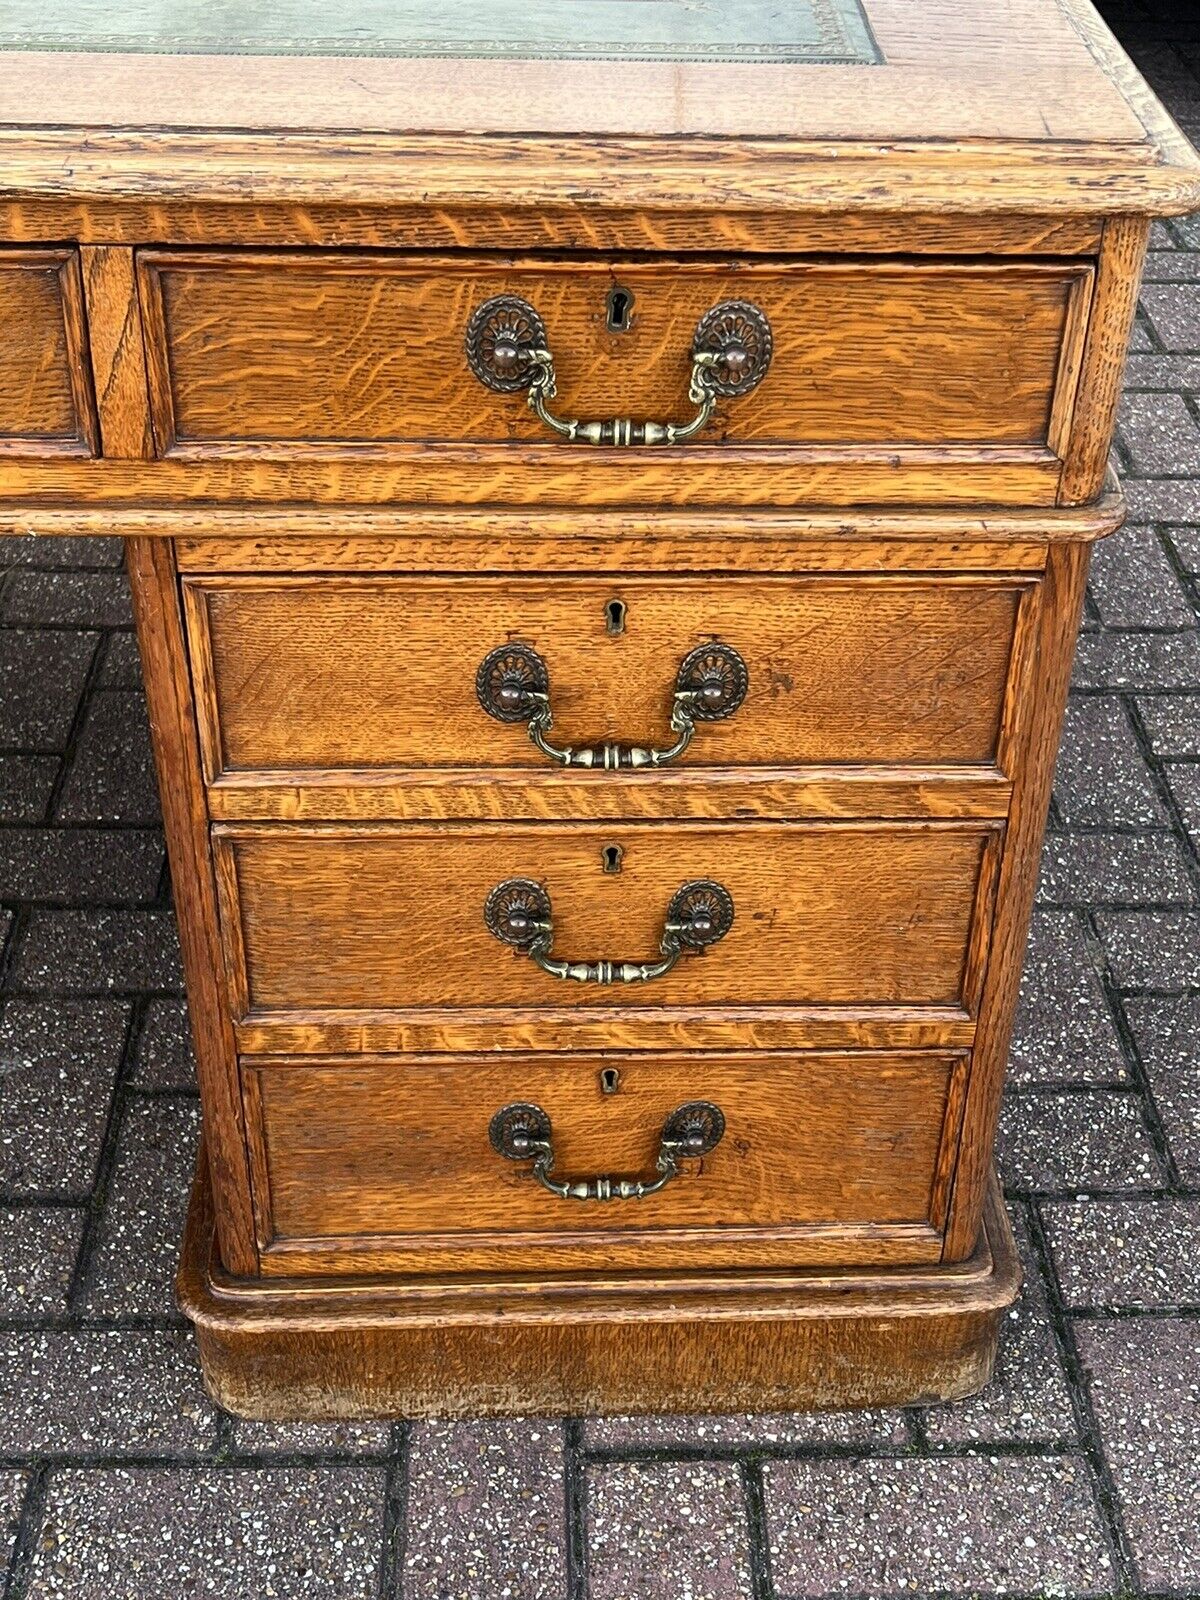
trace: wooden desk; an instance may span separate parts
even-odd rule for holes
[[[702,8],[664,0],[576,5],[281,3],[214,37],[205,11],[10,1],[0,28],[0,528],[126,537],[199,1065],[206,1134],[180,1282],[211,1388],[232,1410],[265,1417],[877,1405],[964,1395],[985,1382],[1018,1269],[990,1165],[1005,1059],[1091,542],[1121,523],[1107,458],[1150,219],[1200,207],[1200,165],[1084,0],[831,0]]]

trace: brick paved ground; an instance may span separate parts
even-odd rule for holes
[[[667,1600],[949,1593],[1181,1595],[1200,1592],[1200,494],[1200,220],[1157,230],[1120,446],[1137,524],[1097,554],[1056,796],[1003,1140],[1003,1167],[1029,1275],[993,1387],[982,1399],[928,1413],[649,1421],[275,1428],[234,1422],[207,1401],[168,1289],[197,1126],[175,942],[127,600],[116,547],[86,542],[10,543],[0,600],[0,927],[6,993],[0,1022],[0,1568],[7,1564],[6,1600],[121,1600],[404,1597],[408,1600]],[[1109,11],[1186,126],[1200,134],[1200,21],[1172,23],[1133,4]]]

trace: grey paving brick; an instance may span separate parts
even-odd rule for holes
[[[1107,696],[1072,696],[1068,704],[1055,777],[1055,798],[1060,813],[1067,825],[1131,826],[1166,825],[1167,811],[1156,794],[1133,727],[1119,699]]]
[[[1160,695],[1141,698],[1136,702],[1152,747],[1157,754],[1164,756],[1200,755],[1200,693],[1183,695]]]
[[[116,1161],[98,1228],[83,1295],[83,1306],[91,1314],[115,1317],[131,1315],[164,1316],[174,1314],[172,1287],[195,1162],[200,1122],[199,1107],[195,1100],[158,1099],[129,1101],[119,1134]]]
[[[588,1531],[590,1600],[725,1600],[750,1600],[753,1594],[746,1509],[738,1468],[731,1463],[612,1463],[593,1467],[588,1473]]]
[[[161,815],[154,768],[149,726],[144,698],[140,691],[103,691],[96,694],[89,707],[60,799],[57,815],[61,821],[157,824]]]
[[[411,1443],[407,1531],[402,1594],[405,1600],[477,1600],[481,1596],[511,1596],[515,1600],[561,1600],[566,1585],[565,1502],[563,1487],[563,1432],[561,1423],[525,1420],[423,1424],[414,1429]]]
[[[1163,249],[1150,251],[1147,259],[1144,277],[1146,282],[1179,282],[1196,281],[1200,276],[1200,257],[1188,250]],[[1147,347],[1139,344],[1137,348]]]
[[[16,1541],[21,1509],[28,1486],[27,1474],[10,1470],[0,1472],[0,1573],[2,1573],[10,1557]]]
[[[181,997],[153,1000],[147,1008],[145,1020],[136,1044],[132,1081],[142,1088],[195,1088],[195,1063],[186,1001]]]
[[[156,898],[165,859],[163,840],[158,830],[105,829],[23,828],[0,828],[0,894],[6,899],[30,902],[44,901],[86,903],[90,901],[110,902],[151,901]]]
[[[30,988],[60,991],[91,991],[181,990],[182,976],[174,916],[169,911],[116,910],[103,911],[34,909],[17,963],[18,982]]]
[[[1089,586],[1104,625],[1116,627],[1185,627],[1194,625],[1197,617],[1156,533],[1148,529],[1129,528],[1113,539],[1100,542],[1093,556]]]
[[[1171,226],[1179,242],[1186,248],[1193,251],[1200,250],[1200,215],[1186,218],[1173,219]]]
[[[142,682],[141,666],[136,636],[133,632],[113,632],[108,638],[100,670],[98,682],[104,688],[140,689]]]
[[[1148,325],[1144,317],[1139,315],[1132,330],[1130,344],[1131,351],[1138,352],[1151,352],[1155,347]]]
[[[112,1091],[126,1035],[130,1008],[119,1002],[88,1000],[9,1000],[0,1021],[0,1190],[14,1196],[55,1192],[81,1198],[90,1192],[109,1114]]]
[[[1148,283],[1143,286],[1141,305],[1150,318],[1163,346],[1168,350],[1178,352],[1194,352],[1200,349],[1200,286],[1189,284],[1166,284]]]
[[[1092,633],[1081,636],[1077,649],[1073,679],[1074,687],[1083,689],[1150,690],[1200,688],[1200,635],[1193,630],[1174,633]]]
[[[1189,573],[1200,574],[1200,528],[1172,527],[1166,530],[1167,536],[1183,567]]]
[[[1024,1276],[1019,1302],[1005,1315],[993,1379],[983,1392],[972,1398],[928,1410],[924,1419],[928,1439],[937,1444],[989,1443],[1015,1440],[1040,1443],[1073,1443],[1076,1433],[1069,1386],[1050,1318],[1046,1288],[1023,1213],[1014,1217]]]
[[[1200,836],[1200,763],[1173,763],[1166,767],[1166,775],[1169,786],[1183,817],[1186,826],[1194,841]]]
[[[1044,846],[1039,897],[1043,902],[1084,906],[1099,903],[1141,904],[1190,903],[1197,897],[1180,842],[1166,832],[1131,834],[1111,832],[1076,833],[1050,833]]]
[[[1135,473],[1152,475],[1200,472],[1200,430],[1182,397],[1176,394],[1128,393],[1122,400],[1120,411],[1120,437],[1128,450]],[[1110,548],[1120,552],[1136,544],[1149,550],[1154,539],[1135,541],[1126,530],[1103,542],[1095,553],[1102,571],[1112,559]],[[1118,620],[1106,615],[1106,622]]]
[[[1125,481],[1129,522],[1136,524],[1167,522],[1187,522],[1200,518],[1200,480],[1188,477],[1173,478],[1162,477],[1144,479],[1130,478]]]
[[[81,1210],[62,1207],[0,1208],[0,1319],[13,1320],[61,1316],[67,1311],[67,1298],[83,1232],[84,1216]]]
[[[1200,1305],[1200,1202],[1165,1198],[1146,1198],[1133,1200],[1043,1202],[1042,1215],[1056,1273],[1066,1304],[1079,1307],[1173,1308],[1182,1305]]]
[[[1088,1082],[1119,1082],[1127,1079],[1127,1069],[1095,961],[1077,913],[1040,909],[1034,911],[1016,1021],[1010,1051],[1010,1081],[1021,1084],[1061,1081]]]
[[[376,1457],[388,1453],[391,1441],[391,1427],[387,1422],[266,1423],[234,1418],[232,1424],[234,1454],[249,1456],[333,1456]]]
[[[1086,1463],[1077,1457],[968,1458],[860,1461],[772,1461],[765,1466],[769,1551],[779,1600],[850,1592],[876,1596],[946,1591],[957,1594],[1046,1593],[1085,1595],[1110,1593],[1114,1583],[1111,1559]]]
[[[17,537],[5,537],[0,550],[0,567],[63,568],[108,568],[122,566],[123,548],[120,538],[94,537],[48,537],[29,535]]]
[[[1155,349],[1152,353],[1131,355],[1127,363],[1127,388],[1151,390],[1191,390],[1200,386],[1200,360],[1197,356],[1175,354]]]
[[[1140,1096],[1127,1092],[1097,1091],[1062,1093],[1040,1089],[1029,1089],[1009,1094],[1002,1113],[998,1149],[1000,1170],[1007,1186],[1023,1191],[1053,1191],[1077,1189],[1131,1189],[1161,1185],[1166,1178],[1145,1122]]]
[[[1167,999],[1135,998],[1126,1002],[1126,1011],[1175,1162],[1185,1183],[1200,1187],[1200,995]]]
[[[1122,1515],[1142,1583],[1151,1589],[1193,1591],[1200,1583],[1200,1436],[1200,1320],[1153,1320],[1081,1323],[1076,1333],[1088,1378],[1104,1451],[1114,1475]]]
[[[203,1388],[190,1334],[181,1331],[52,1331],[31,1329],[0,1333],[0,1423],[7,1452],[15,1455],[146,1454],[195,1455],[210,1451],[217,1442],[217,1415]]]
[[[696,1416],[618,1417],[588,1420],[585,1427],[585,1441],[588,1448],[621,1447],[665,1447],[694,1444],[736,1447],[760,1447],[825,1444],[870,1446],[902,1445],[908,1437],[903,1412],[896,1410],[764,1414],[751,1416]]]
[[[1124,987],[1173,990],[1191,985],[1200,985],[1200,917],[1193,911],[1165,912],[1158,913],[1145,911],[1112,912],[1100,911],[1095,918],[1116,984]]]
[[[27,570],[14,573],[4,588],[0,619],[5,625],[129,626],[132,622],[128,582],[123,571],[63,571]]]
[[[51,756],[0,755],[0,822],[36,822],[42,820],[59,766],[58,758]]]
[[[383,1472],[363,1466],[338,1470],[279,1466],[262,1469],[125,1468],[107,1471],[57,1470],[49,1480],[43,1522],[36,1541],[26,1600],[181,1600],[375,1600],[382,1542]]]
[[[60,750],[66,743],[99,637],[96,633],[59,630],[0,630],[0,744],[29,751]]]

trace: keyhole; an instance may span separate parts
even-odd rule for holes
[[[626,604],[617,598],[608,602],[605,607],[606,627],[608,634],[614,636],[624,632],[627,612]]]
[[[608,1067],[601,1070],[599,1075],[602,1094],[611,1095],[618,1092],[620,1081],[619,1069]]]
[[[610,874],[620,873],[623,856],[623,849],[618,845],[609,845],[602,848],[602,854],[603,872]]]
[[[611,289],[607,298],[607,327],[610,332],[628,332],[634,299],[632,292],[619,285]]]

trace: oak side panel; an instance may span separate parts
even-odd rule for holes
[[[1146,217],[1119,217],[1106,224],[1099,264],[1072,438],[1064,465],[1059,500],[1064,506],[1089,502],[1101,492],[1106,477],[1151,224]]]
[[[138,304],[132,249],[112,246],[84,246],[80,251],[90,340],[91,365],[103,451],[106,457],[149,460],[154,455],[141,318]]]
[[[1001,1095],[1056,760],[1090,556],[1088,545],[1055,547],[1048,561],[1036,666],[1037,695],[1029,706],[1024,748],[1014,784],[994,922],[991,933],[989,966],[979,1011],[977,1039],[963,1128],[963,1137],[946,1240],[946,1259],[962,1260],[975,1246],[991,1163]]]
[[[168,542],[146,538],[126,540],[126,555],[142,661],[199,1077],[222,1260],[232,1273],[255,1274],[258,1265],[234,1038],[222,986],[223,961],[187,661],[172,552]]]

